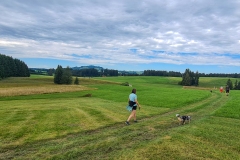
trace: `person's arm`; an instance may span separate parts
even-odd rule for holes
[[[137,105],[137,106],[141,107],[138,101],[136,99],[135,101]]]

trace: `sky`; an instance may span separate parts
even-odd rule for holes
[[[187,68],[194,72],[207,73],[240,73],[240,0],[169,0],[165,1],[155,0],[0,0],[0,53],[23,61],[27,64],[29,68],[57,68],[58,64],[64,67],[74,67],[79,66],[94,65],[109,69],[133,71],[155,70],[174,71],[183,73]]]

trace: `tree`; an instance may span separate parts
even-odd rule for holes
[[[55,72],[54,77],[54,83],[57,84],[72,84],[72,73],[70,68],[68,67],[64,69],[63,69],[61,65],[58,65],[58,66]]]
[[[55,70],[54,79],[54,83],[57,84],[62,84],[62,81],[63,69],[61,65],[58,65],[57,69]]]
[[[240,81],[238,81],[237,88],[237,90],[240,90]]]
[[[4,77],[4,69],[3,65],[0,64],[0,79],[3,79]]]
[[[182,85],[189,86],[191,86],[192,78],[190,76],[189,72],[186,72],[184,75],[182,82]]]
[[[76,77],[74,83],[74,84],[78,85],[79,84],[79,80],[78,77]]]
[[[236,80],[233,88],[234,90],[238,90],[238,81]]]
[[[61,84],[72,84],[72,73],[70,68],[68,67],[64,69],[63,70],[62,79],[61,80]]]
[[[195,75],[195,83],[194,81],[195,86],[198,86],[199,84],[199,75],[198,70]]]
[[[233,85],[231,80],[229,78],[226,84],[227,85],[228,85],[230,89],[233,89]]]
[[[182,77],[182,82],[177,83],[183,85],[187,86],[189,86],[193,85],[198,86],[199,84],[199,74],[197,71],[195,75],[194,72],[191,72],[190,69],[186,69],[185,72]]]

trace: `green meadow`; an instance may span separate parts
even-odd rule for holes
[[[61,159],[65,160],[70,159],[110,159],[117,160],[122,159],[153,160],[157,159],[183,160],[187,159],[196,160],[204,159],[221,160],[239,159],[240,155],[240,99],[240,91],[232,90],[229,96],[219,92],[219,86],[225,86],[228,78],[218,78],[200,77],[198,87],[185,87],[177,85],[181,78],[171,77],[146,77],[142,76],[116,77],[80,78],[80,85],[57,85],[53,84],[53,77],[41,76],[33,76],[26,78],[8,78],[0,81],[0,160],[13,159]],[[142,105],[141,110],[137,110],[137,114],[138,124],[131,121],[129,127],[124,124],[130,113],[126,110],[127,100],[132,88],[136,88],[139,102]],[[175,114],[190,115],[192,119],[190,124],[179,125]],[[130,83],[132,87],[120,85],[126,82]],[[231,78],[234,84],[235,79]]]

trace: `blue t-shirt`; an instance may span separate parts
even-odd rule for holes
[[[132,92],[129,96],[129,100],[135,102],[136,102],[137,98],[137,95],[133,93]],[[133,105],[136,106],[138,104]]]

